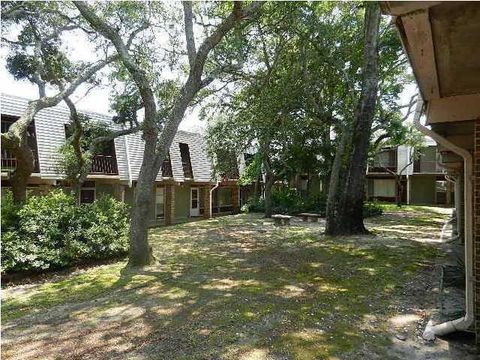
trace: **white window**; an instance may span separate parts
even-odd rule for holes
[[[395,188],[396,190],[395,181],[396,180],[390,179],[374,179],[374,196],[377,197],[395,197],[396,193]]]
[[[163,218],[164,216],[164,187],[158,187],[156,188],[155,197],[155,210],[156,218]]]

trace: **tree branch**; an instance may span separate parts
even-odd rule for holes
[[[185,30],[186,44],[188,56],[190,67],[194,66],[196,55],[196,50],[194,34],[193,27],[193,20],[192,1],[182,1],[183,5],[185,25]]]
[[[141,32],[145,30],[149,27],[149,23],[145,22],[138,28],[133,31],[130,35],[128,39],[126,44],[126,48],[129,49],[131,46],[136,36]]]
[[[156,113],[156,109],[155,98],[146,73],[133,59],[128,52],[128,48],[120,37],[119,33],[104,20],[97,16],[92,8],[83,1],[74,1],[74,4],[89,24],[103,36],[111,41],[116,49],[120,59],[131,75],[138,88],[141,95],[145,110],[145,126],[151,131],[155,132],[155,124],[153,124]]]

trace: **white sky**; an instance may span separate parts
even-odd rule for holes
[[[87,93],[87,86],[80,86],[71,97],[77,105],[79,110],[89,111],[106,114],[111,114],[109,103],[109,89],[107,86],[94,88]],[[36,86],[27,81],[16,81],[10,73],[5,69],[5,57],[8,51],[4,48],[0,50],[0,91],[3,93],[32,99],[38,97],[38,91]],[[83,38],[72,33],[65,42],[71,56],[72,60],[95,61],[95,49]],[[185,117],[180,125],[180,129],[190,131],[199,132],[203,132],[206,126],[205,122],[200,120],[198,115],[200,108],[191,108],[187,110]],[[406,87],[404,92],[402,93],[400,103],[407,104],[412,96],[416,91],[416,85],[411,85]],[[169,77],[167,72],[164,76]],[[171,78],[175,78],[174,73]]]
[[[105,114],[112,114],[109,105],[109,92],[107,88],[96,88],[92,90],[85,96],[86,88],[81,86],[74,94],[72,98],[77,105],[79,110],[95,112]],[[8,94],[31,99],[38,98],[38,88],[27,81],[16,81],[10,73],[5,69],[5,59],[2,53],[2,58],[0,64],[0,91],[4,94]],[[198,109],[194,109],[187,112],[184,119],[180,125],[181,130],[200,132],[205,128],[205,122],[199,120],[198,115]]]

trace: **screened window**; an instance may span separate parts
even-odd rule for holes
[[[374,196],[377,197],[395,197],[395,181],[390,179],[374,179]]]
[[[219,188],[218,195],[218,204],[219,206],[223,206],[232,205],[232,189],[230,188]]]

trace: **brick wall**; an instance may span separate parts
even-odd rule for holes
[[[474,151],[473,185],[474,189],[473,214],[473,233],[474,255],[474,266],[473,273],[475,281],[474,280],[475,303],[475,321],[476,339],[477,345],[480,345],[480,121],[475,122],[474,139]]]

